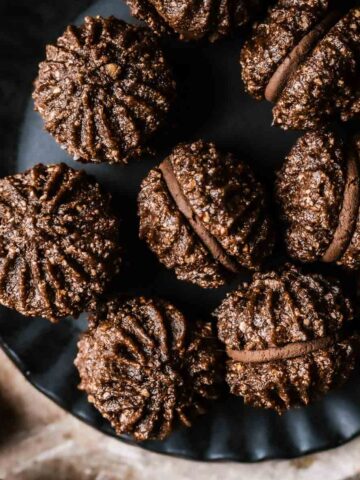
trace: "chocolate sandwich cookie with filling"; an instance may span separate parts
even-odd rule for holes
[[[245,44],[241,54],[242,76],[247,91],[257,99],[267,99],[275,104],[273,111],[274,124],[285,129],[313,129],[337,117],[345,122],[358,116],[360,112],[360,89],[358,80],[360,72],[360,8],[354,8],[349,11],[343,11],[346,6],[329,0],[279,0],[269,11],[266,19],[255,26],[252,36]]]
[[[360,269],[360,189],[359,166],[360,142],[358,138],[346,144],[334,132],[322,130],[307,133],[297,141],[277,175],[276,194],[285,228],[285,240],[288,252],[293,258],[305,262],[321,261],[326,262],[335,262],[351,270]]]
[[[102,162],[123,164],[134,158],[139,158],[147,150],[150,139],[163,125],[175,95],[175,84],[170,70],[158,43],[149,30],[129,24],[115,18],[87,17],[81,26],[69,26],[54,45],[48,45],[46,49],[46,58],[40,65],[33,95],[36,110],[40,113],[45,123],[45,128],[55,139],[75,160],[98,163]]]
[[[260,8],[261,0],[223,0],[220,2],[213,0],[199,2],[192,0],[179,0],[170,2],[167,0],[125,0],[129,6],[133,15],[140,20],[145,21],[152,30],[159,35],[177,34],[181,40],[198,40],[203,38],[213,41],[228,35],[238,28],[248,23],[252,17],[253,18]]]
[[[103,191],[93,178],[64,164],[50,165],[39,164],[23,173],[13,175],[0,179],[0,303],[27,316],[40,316],[55,322],[68,315],[76,317],[85,310],[94,297],[103,293],[109,282],[119,270],[121,255],[118,239],[119,231],[119,222],[112,210],[110,203],[110,196]]]
[[[272,224],[269,218],[264,190],[247,164],[237,159],[231,154],[221,152],[211,143],[199,141],[189,144],[179,144],[159,167],[152,169],[142,184],[138,200],[138,211],[140,219],[140,236],[166,267],[174,270],[179,279],[191,282],[205,288],[215,288],[225,283],[228,276],[236,273],[242,268],[256,270],[272,251],[274,240]]]
[[[272,409],[280,413],[294,407],[307,405],[345,382],[349,377],[356,363],[359,338],[351,327],[353,316],[353,309],[349,299],[344,296],[339,284],[318,274],[305,274],[293,266],[287,265],[281,272],[256,273],[250,285],[245,284],[226,298],[215,313],[218,321],[218,332],[220,340],[225,344],[228,357],[226,378],[232,394],[243,397],[246,404],[251,406]]]
[[[139,441],[150,439],[165,439],[175,427],[181,425],[189,427],[194,417],[205,412],[208,404],[218,396],[222,378],[220,371],[222,354],[210,323],[188,322],[180,311],[167,301],[138,297],[125,300],[115,299],[103,304],[96,305],[89,317],[89,330],[83,334],[78,344],[79,352],[75,363],[81,378],[80,388],[86,392],[89,400],[112,425],[118,434],[129,434]]]

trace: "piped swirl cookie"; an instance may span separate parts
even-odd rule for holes
[[[179,0],[175,1],[163,0],[125,0],[130,8],[133,15],[146,23],[153,31],[159,35],[177,34],[181,40],[198,40],[203,38],[213,41],[230,34],[237,28],[247,24],[249,21],[257,12],[261,3],[260,0],[223,0],[220,2],[213,0],[199,2],[192,0]]]
[[[269,11],[266,19],[254,27],[252,37],[246,43],[241,54],[242,76],[247,91],[257,99],[266,99],[274,103],[273,114],[274,124],[285,129],[297,129],[304,130],[313,129],[326,122],[338,118],[345,122],[360,115],[360,89],[358,80],[360,73],[360,8],[354,8],[344,14],[344,7],[328,0],[279,0]],[[335,11],[334,5],[340,9]]]
[[[137,440],[157,439],[161,440],[167,437],[175,427],[181,425],[189,427],[194,417],[205,412],[209,402],[217,398],[222,378],[220,374],[222,354],[210,323],[188,322],[180,311],[166,301],[139,297],[126,300],[115,299],[95,306],[89,318],[89,330],[82,336],[78,345],[79,352],[75,362],[81,378],[80,388],[86,392],[89,400],[113,426],[118,434],[130,434]]]
[[[280,272],[271,272],[255,275],[250,285],[244,285],[229,295],[215,312],[218,322],[219,339],[225,344],[228,356],[227,367],[227,381],[233,394],[243,397],[246,404],[257,407],[275,409],[279,414],[292,407],[307,405],[347,380],[355,365],[360,338],[350,328],[353,317],[353,311],[350,301],[344,295],[338,283],[317,274],[305,274],[293,266],[288,265]]]
[[[134,158],[139,158],[148,148],[148,143],[153,135],[160,129],[164,122],[175,95],[175,85],[172,75],[158,43],[150,31],[124,22],[115,18],[87,17],[81,26],[69,26],[54,45],[48,45],[46,49],[46,58],[40,65],[33,95],[36,110],[40,113],[45,123],[45,128],[55,139],[75,160],[98,163],[102,162],[123,164]]]
[[[92,178],[82,171],[75,170],[64,164],[48,165],[39,164],[23,173],[13,175],[0,179],[0,303],[27,316],[42,316],[54,322],[68,315],[76,317],[85,310],[94,297],[103,293],[112,277],[118,272],[121,258],[121,253],[118,240],[119,230],[119,222],[112,210],[109,197]]]
[[[264,190],[249,167],[230,154],[220,152],[213,144],[199,141],[191,144],[180,144],[160,166],[150,171],[142,184],[138,200],[138,209],[140,220],[140,235],[165,266],[174,270],[179,279],[191,282],[205,288],[214,288],[223,284],[229,275],[237,273],[241,268],[256,270],[272,250],[274,239],[272,224],[269,218]]]
[[[285,228],[285,241],[288,252],[293,258],[306,262],[322,261],[327,262],[335,262],[351,270],[360,269],[360,192],[359,163],[360,142],[358,138],[346,145],[334,132],[321,130],[307,133],[297,141],[277,175],[276,194]]]

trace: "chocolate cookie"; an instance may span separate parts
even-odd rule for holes
[[[197,2],[193,0],[178,0],[175,2],[170,2],[166,0],[125,0],[130,8],[133,15],[141,20],[145,21],[152,30],[159,35],[177,34],[181,40],[198,40],[204,38],[214,41],[221,37],[228,35],[237,28],[246,24],[254,15],[258,10],[261,3],[260,0],[224,0],[220,2],[212,0],[205,2]]]
[[[296,259],[306,262],[320,261],[335,262],[350,269],[360,269],[360,215],[359,211],[360,195],[359,163],[360,141],[356,140],[350,145],[345,145],[339,137],[331,132],[322,130],[307,133],[297,141],[277,176],[276,191],[286,229],[286,243],[289,254]]]
[[[214,145],[200,141],[190,144],[180,144],[160,166],[152,170],[142,183],[138,201],[138,210],[140,218],[140,235],[167,268],[175,270],[177,277],[207,288],[215,288],[225,283],[228,273],[237,273],[241,267],[256,269],[271,252],[273,247],[273,232],[271,222],[268,215],[263,187],[255,178],[250,168],[244,163],[236,159],[230,154],[220,152]]]
[[[108,282],[118,270],[120,262],[118,240],[118,221],[110,210],[110,197],[100,190],[99,185],[82,171],[75,171],[64,164],[44,166],[40,164],[25,172],[4,178],[0,182],[0,303],[25,315],[45,317],[54,322],[68,315],[77,316],[85,309],[94,296],[103,292]]]
[[[273,409],[280,413],[292,407],[306,405],[347,380],[355,364],[359,340],[358,336],[350,331],[353,310],[349,300],[344,296],[338,283],[317,274],[306,275],[294,267],[288,264],[281,273],[271,272],[255,275],[250,285],[244,285],[229,295],[215,312],[218,322],[219,337],[226,347],[228,356],[227,369],[227,381],[233,394],[244,397],[245,402],[252,406]]]
[[[148,30],[128,24],[114,18],[86,17],[84,24],[79,27],[70,26],[54,45],[47,46],[45,62],[41,62],[33,96],[36,109],[44,119],[46,129],[77,161],[90,162],[127,163],[129,159],[140,157],[146,150],[146,145],[151,137],[162,125],[173,101],[175,90],[175,84],[162,52],[157,42]]]
[[[360,89],[358,79],[360,72],[360,8],[355,8],[346,13],[333,10],[334,2],[326,0],[280,0],[269,11],[267,19],[254,27],[252,38],[245,45],[241,53],[242,75],[247,91],[257,99],[266,99],[275,103],[273,111],[274,124],[286,129],[313,129],[337,116],[344,122],[360,114]]]
[[[169,303],[162,300],[155,300],[139,297],[122,301],[117,299],[98,306],[89,318],[89,330],[80,338],[78,355],[75,363],[80,373],[81,381],[80,388],[86,392],[89,400],[112,425],[118,434],[131,434],[136,440],[163,439],[169,435],[177,424],[190,425],[193,417],[204,412],[209,401],[216,398],[221,380],[219,373],[220,357],[221,353],[210,323],[188,323],[182,313]]]

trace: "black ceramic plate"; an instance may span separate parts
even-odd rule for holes
[[[237,278],[231,287],[214,291],[206,291],[176,280],[173,274],[165,270],[137,238],[136,198],[141,180],[149,169],[161,159],[171,146],[180,141],[201,138],[214,141],[226,150],[232,150],[249,162],[270,188],[277,168],[297,136],[271,128],[271,107],[265,103],[256,103],[242,92],[238,60],[241,37],[211,45],[181,45],[176,42],[166,47],[180,86],[180,99],[171,128],[159,139],[160,153],[155,159],[146,159],[123,168],[114,166],[86,166],[86,171],[92,174],[114,195],[114,203],[123,218],[123,231],[128,248],[126,269],[114,287],[120,292],[143,293],[167,298],[192,315],[207,317],[228,291],[245,277]],[[288,458],[323,449],[333,448],[360,433],[360,387],[358,373],[346,387],[310,407],[292,411],[279,418],[275,413],[245,407],[241,399],[228,396],[214,406],[210,414],[199,419],[190,430],[180,429],[164,442],[146,442],[140,445],[149,450],[200,460],[234,460],[248,462],[271,458]],[[33,109],[30,97],[32,80],[36,74],[36,65],[42,57],[45,43],[54,40],[69,22],[80,22],[86,14],[114,15],[130,21],[128,9],[118,0],[49,2],[45,0],[2,0],[0,8],[0,80],[1,176],[23,170],[39,162],[50,163],[63,161],[81,169],[81,164],[73,162],[42,129],[42,122]],[[68,411],[103,432],[114,436],[113,430],[87,402],[85,396],[77,390],[78,376],[73,364],[79,332],[86,327],[86,319],[66,320],[55,326],[42,319],[29,319],[1,307],[0,312],[0,339],[2,347],[32,384]],[[120,440],[130,441],[126,436]]]

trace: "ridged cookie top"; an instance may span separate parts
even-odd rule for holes
[[[212,144],[199,141],[192,144],[182,144],[175,148],[169,158],[176,178],[192,210],[197,216],[205,228],[221,245],[227,254],[242,266],[249,268],[256,268],[272,248],[273,242],[273,235],[271,223],[268,214],[264,189],[247,164],[237,159],[231,154],[223,153]]]
[[[360,115],[360,89],[359,85],[360,63],[360,8],[354,8],[338,22],[320,42],[289,79],[273,110],[274,124],[285,129],[291,129],[308,130],[317,128],[335,118],[339,118],[345,122]]]
[[[79,27],[70,26],[54,45],[48,45],[46,52],[46,60],[40,64],[38,77],[36,81],[34,95],[35,107],[45,121],[45,128],[76,159],[87,162],[126,163],[129,159],[140,156],[148,139],[156,132],[163,122],[174,96],[175,86],[169,69],[157,43],[149,31],[123,22],[114,18],[86,17],[84,24]]]
[[[113,300],[103,305],[99,305],[89,318],[90,328],[82,337],[79,343],[79,352],[76,362],[81,378],[80,388],[86,391],[90,400],[106,419],[111,422],[118,434],[129,433],[139,440],[153,438],[162,439],[169,435],[178,421],[188,426],[194,414],[202,413],[206,402],[216,397],[219,379],[217,362],[219,354],[210,324],[199,324],[189,325],[182,314],[174,307],[166,301],[147,299],[140,297],[124,301]]]
[[[42,316],[54,321],[68,315],[78,316],[85,309],[88,303],[94,296],[103,292],[107,283],[119,268],[118,221],[111,211],[109,203],[110,198],[100,190],[99,185],[82,171],[73,170],[64,164],[58,165],[38,165],[23,173],[0,179],[0,302],[5,305],[29,316]]]
[[[304,36],[312,30],[324,17],[329,9],[330,0],[279,0],[274,6],[270,8],[266,19],[254,27],[252,37],[245,44],[241,54],[242,74],[247,91],[256,98],[260,99],[264,98],[265,90],[270,79],[280,65]]]
[[[227,35],[237,28],[247,23],[258,9],[260,4],[259,0],[221,0],[220,2],[212,0],[205,2],[198,2],[194,0],[179,0],[175,2],[167,0],[126,0],[134,16],[146,22],[157,34],[161,35],[175,33],[179,35],[180,39],[187,40],[197,40],[202,38],[206,38],[212,41]]]
[[[339,215],[342,207],[347,168],[347,156],[342,142],[334,133],[326,131],[308,132],[297,141],[277,175],[276,191],[286,229],[286,245],[291,256],[306,262],[319,260],[325,253],[332,240],[339,221]]]
[[[218,322],[219,337],[225,344],[227,348],[238,350],[257,350],[283,346],[296,342],[302,342],[322,337],[330,336],[341,330],[345,323],[352,319],[353,313],[349,300],[343,296],[342,290],[336,281],[331,281],[318,274],[304,274],[294,266],[287,266],[281,273],[271,272],[260,274],[255,274],[253,281],[248,285],[244,285],[227,297],[216,311]]]

